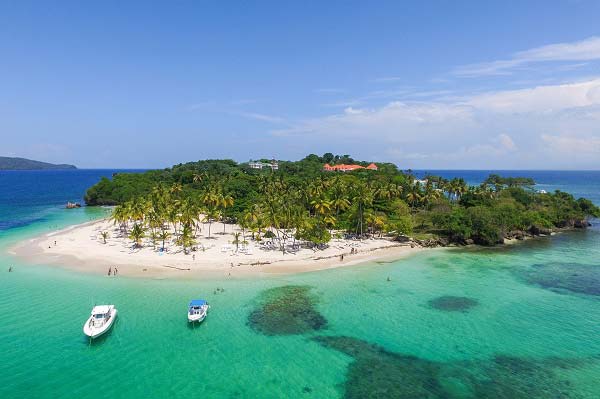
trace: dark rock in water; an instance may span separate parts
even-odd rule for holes
[[[519,230],[514,230],[509,232],[504,235],[504,238],[509,239],[511,239],[524,240],[527,234],[523,231]]]
[[[581,219],[583,220],[575,220],[574,223],[574,227],[577,228],[586,228],[592,225],[591,224],[591,223],[585,219]]]
[[[553,232],[552,231],[550,228],[546,228],[534,225],[530,227],[529,232],[533,235],[549,235]]]
[[[395,237],[394,240],[395,241],[404,243],[412,241],[411,240],[411,238],[407,236],[403,235],[399,235]]]
[[[450,241],[447,238],[443,237],[435,237],[437,238],[432,238],[420,240],[415,240],[420,246],[428,248],[440,247],[444,247],[449,245]]]
[[[258,307],[248,315],[248,325],[256,331],[266,335],[286,335],[301,334],[323,329],[327,326],[327,321],[316,309],[317,298],[310,294],[310,287],[306,286],[283,286],[264,291],[261,295]]]
[[[343,397],[348,399],[361,398],[390,398],[457,399],[461,398],[480,399],[560,399],[578,398],[571,393],[569,381],[560,378],[554,370],[558,368],[562,369],[571,367],[569,360],[536,361],[515,357],[499,355],[490,360],[478,361],[459,361],[451,363],[442,363],[388,351],[384,348],[355,338],[344,336],[313,337],[313,340],[326,347],[342,352],[354,359],[347,371]]]
[[[447,238],[443,237],[439,237],[438,240],[437,239],[439,245],[443,247],[447,246],[451,243],[450,242]]]
[[[444,311],[465,312],[474,306],[478,305],[478,301],[474,299],[466,297],[454,296],[441,296],[428,301],[429,306],[435,309]]]
[[[516,270],[515,273],[528,283],[534,285],[560,292],[567,291],[589,295],[600,296],[600,266],[596,265],[588,265],[576,263],[563,263],[555,262],[546,264],[538,264],[534,265],[529,268]]]

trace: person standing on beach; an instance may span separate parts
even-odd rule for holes
[[[112,275],[111,274],[111,267],[109,267],[108,272],[108,276]]]
[[[113,275],[116,276],[118,272],[118,270],[116,266],[114,267],[114,271]]]

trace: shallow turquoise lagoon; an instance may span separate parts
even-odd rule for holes
[[[599,398],[600,390],[600,226],[596,223],[589,231],[559,234],[505,248],[468,250],[432,250],[395,262],[383,262],[301,275],[225,281],[135,279],[88,275],[40,265],[26,265],[7,254],[9,246],[35,235],[103,216],[106,209],[63,210],[58,202],[52,206],[29,207],[20,216],[11,203],[0,214],[12,227],[0,231],[0,398],[231,398]],[[81,332],[82,326],[93,304],[115,303],[120,313],[112,332],[91,345]],[[213,307],[204,323],[191,329],[186,322],[186,302],[195,297],[207,298]]]
[[[299,398],[360,397],[361,389],[373,390],[373,383],[386,389],[386,382],[401,381],[408,387],[420,386],[432,397],[515,397],[514,386],[519,397],[598,397],[600,374],[600,295],[593,283],[599,281],[600,233],[596,227],[586,232],[570,233],[517,245],[507,249],[475,250],[434,250],[392,263],[375,263],[337,270],[257,280],[203,281],[130,279],[78,274],[49,267],[23,265],[8,256],[2,256],[0,279],[0,365],[0,397],[61,397],[96,398],[100,389],[104,396],[122,397]],[[266,334],[248,321],[251,313],[268,307],[267,290],[277,299],[278,287],[303,286],[304,310],[311,309],[326,319],[326,325],[289,334]],[[90,345],[80,330],[93,304],[114,302],[121,313],[110,335]],[[208,298],[213,308],[204,324],[191,329],[185,320],[186,302],[193,297]],[[79,210],[44,222],[58,227],[99,215]],[[3,246],[48,228],[42,223],[3,235]],[[284,299],[278,306],[285,313],[288,305],[293,315],[263,322],[287,323],[286,317],[303,317],[302,311]],[[375,370],[372,378],[356,378],[356,371]],[[405,391],[389,391],[392,396],[411,397],[414,391]],[[489,386],[508,386],[499,392]],[[317,337],[330,337],[326,344]],[[5,272],[10,264],[15,272]]]

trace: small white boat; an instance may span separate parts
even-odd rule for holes
[[[206,318],[208,310],[210,307],[208,303],[205,300],[199,299],[197,300],[192,300],[188,307],[188,322],[192,323],[197,321],[198,322],[202,322]]]
[[[93,308],[90,316],[83,327],[84,334],[92,339],[100,336],[107,332],[112,326],[117,315],[117,309],[112,305],[100,305]]]

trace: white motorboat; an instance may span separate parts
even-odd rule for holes
[[[208,310],[210,307],[207,301],[200,299],[190,301],[188,308],[188,322],[192,323],[197,321],[198,322],[202,322],[206,318]]]
[[[112,305],[100,305],[93,308],[90,316],[83,327],[84,334],[93,339],[102,335],[108,331],[113,325],[117,315],[117,309]]]

